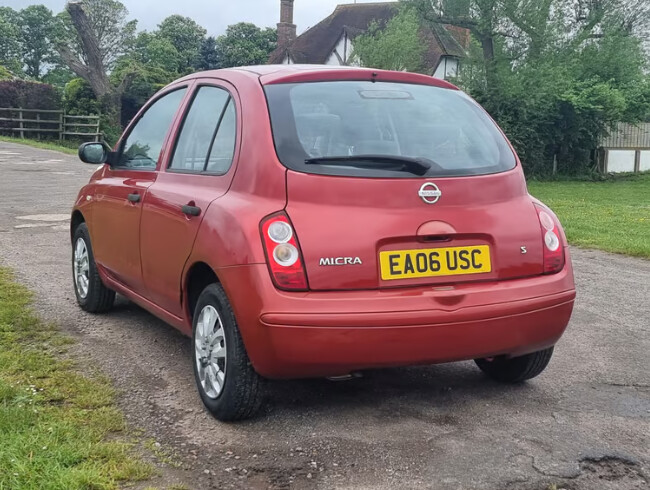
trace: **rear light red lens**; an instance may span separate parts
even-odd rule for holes
[[[540,223],[543,245],[544,274],[554,274],[560,272],[563,268],[565,264],[564,244],[562,242],[562,236],[557,222],[545,208],[536,204],[535,205]]]
[[[286,214],[278,213],[263,220],[261,224],[261,233],[270,274],[276,287],[280,289],[294,291],[304,291],[309,289],[302,256],[295,232]]]

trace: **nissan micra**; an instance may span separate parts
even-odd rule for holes
[[[156,94],[133,120],[113,150],[98,142],[80,146],[81,161],[101,165],[77,197],[71,217],[72,261],[75,292],[80,307],[93,314],[108,311],[119,293],[193,338],[192,365],[202,402],[217,419],[231,421],[253,416],[261,404],[263,379],[346,376],[364,369],[473,360],[490,377],[503,382],[519,382],[538,376],[546,367],[572,313],[575,291],[567,241],[557,218],[549,208],[528,194],[520,161],[502,131],[476,102],[447,82],[423,75],[367,69],[293,65],[242,68],[198,73],[176,81]]]

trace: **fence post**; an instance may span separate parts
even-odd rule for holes
[[[23,122],[23,113],[22,108],[19,108],[19,123],[20,135],[21,139],[24,139],[24,134],[23,127],[24,129]]]
[[[41,134],[40,129],[41,131],[40,117],[40,113],[36,113],[36,117],[37,123],[36,123],[38,131],[36,132],[38,141],[39,140],[41,140]]]
[[[641,150],[639,149],[638,148],[635,152],[634,172],[637,173],[641,172],[640,171],[641,155]]]
[[[65,108],[59,115],[59,123],[60,128],[59,139],[61,142],[64,138],[65,126]]]
[[[101,141],[100,140],[100,133],[99,135],[100,130],[100,126],[101,112],[97,114],[97,122],[95,140],[97,142]]]

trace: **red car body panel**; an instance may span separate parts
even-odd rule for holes
[[[124,171],[104,165],[81,191],[73,212],[88,223],[99,272],[105,284],[190,336],[193,328],[187,295],[191,274],[197,264],[210,267],[222,284],[233,307],[251,362],[262,376],[281,378],[338,375],[364,368],[434,363],[500,355],[520,355],[555,345],[569,322],[576,292],[566,238],[562,236],[567,262],[560,273],[543,275],[543,241],[534,201],[528,193],[519,161],[513,170],[492,175],[431,179],[366,179],[307,174],[286,169],[276,154],[264,85],[329,80],[373,80],[425,84],[457,90],[446,82],[422,75],[361,69],[291,66],[212,71],[190,76],[171,84],[161,94],[185,85],[189,88],[170,128],[155,172]],[[228,89],[237,107],[237,142],[233,165],[225,176],[178,173],[167,169],[175,141],[196,87],[208,84]],[[380,251],[470,245],[490,245],[494,270],[479,277],[464,276],[382,281],[377,258]],[[262,219],[285,210],[298,236],[310,288],[305,292],[284,292],[273,286],[260,233]],[[436,181],[445,199],[433,207],[422,203],[417,190],[426,181]],[[319,267],[320,258],[358,256],[363,264],[340,267]],[[201,215],[189,217],[179,210],[187,203],[201,208]],[[128,193],[141,192],[142,201],[134,204],[127,200]]]
[[[287,176],[288,202],[287,211],[295,226],[303,249],[310,287],[317,290],[360,289],[448,283],[450,277],[381,281],[376,259],[380,251],[486,244],[492,248],[493,272],[481,276],[481,280],[507,279],[543,274],[542,262],[543,248],[536,212],[527,191],[519,169],[508,172],[472,178],[420,179],[357,179],[305,174],[289,171]],[[350,267],[350,275],[343,277],[337,267],[319,267],[319,258],[324,256],[321,241],[326,241],[330,257],[346,257],[352,249],[364,264]],[[427,181],[435,181],[443,190],[444,202],[433,206],[424,206],[416,191]],[[477,277],[465,276],[454,281],[476,281]],[[433,226],[444,226],[447,231],[442,233],[432,230]],[[519,253],[522,246],[527,247],[527,255]],[[440,235],[443,241],[431,241]],[[375,219],[380,209],[382,219]]]

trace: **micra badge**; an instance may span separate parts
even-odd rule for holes
[[[334,266],[355,265],[362,265],[362,260],[358,257],[337,257],[335,258],[321,258],[319,264],[321,266]]]

